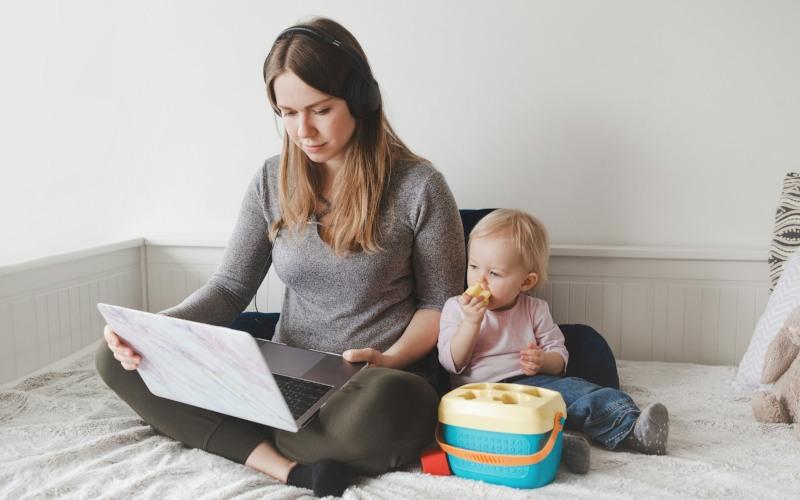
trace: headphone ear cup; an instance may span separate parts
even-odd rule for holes
[[[366,79],[358,72],[354,70],[348,76],[345,85],[345,98],[349,109],[352,115],[358,118],[363,118],[373,112],[377,111],[380,105],[380,94],[377,83],[373,78]]]
[[[345,98],[351,114],[357,118],[362,118],[364,115],[364,109],[361,88],[362,79],[360,77],[355,71],[351,71],[346,78],[345,87]]]
[[[379,88],[378,84],[374,79],[370,77],[367,86],[367,94],[366,99],[367,105],[369,112],[374,112],[378,110],[380,106],[381,102],[381,97]]]

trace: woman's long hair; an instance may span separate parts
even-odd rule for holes
[[[326,233],[335,254],[341,256],[353,252],[364,251],[371,253],[380,251],[379,212],[382,197],[389,183],[393,164],[400,160],[423,160],[411,152],[394,132],[384,114],[381,102],[376,111],[356,119],[356,126],[345,155],[344,164],[337,174],[333,189],[329,222]],[[278,114],[273,84],[275,77],[287,71],[294,73],[308,85],[328,95],[345,98],[345,85],[349,72],[358,70],[356,62],[341,49],[303,34],[291,34],[276,42],[264,65],[264,76],[270,103]],[[280,162],[279,188],[280,218],[271,225],[269,236],[273,242],[280,229],[285,228],[296,235],[304,231],[317,205],[317,200],[323,186],[321,171],[284,132],[282,151]],[[352,34],[336,22],[325,18],[316,18],[300,25],[310,27],[340,41],[367,62],[365,54]]]

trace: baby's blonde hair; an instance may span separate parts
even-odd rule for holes
[[[475,239],[481,238],[500,233],[508,236],[514,248],[522,258],[525,268],[539,276],[534,290],[546,282],[549,256],[549,240],[545,226],[535,217],[522,211],[509,209],[497,209],[482,218],[471,231],[469,237],[470,244]]]

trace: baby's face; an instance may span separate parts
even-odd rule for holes
[[[471,286],[479,282],[483,288],[488,288],[492,295],[489,304],[489,310],[500,310],[514,305],[520,292],[526,289],[527,280],[532,279],[535,285],[536,275],[524,267],[522,257],[514,248],[509,238],[501,233],[480,238],[475,238],[470,242],[467,275],[467,282]]]

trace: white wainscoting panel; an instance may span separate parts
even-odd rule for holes
[[[650,360],[732,365],[740,360],[768,297],[768,273],[765,256],[748,253],[644,249],[618,250],[562,247],[554,250],[550,265],[550,281],[536,294],[549,302],[555,320],[559,323],[584,323],[592,326],[604,336],[619,359]],[[220,245],[147,240],[147,280],[151,311],[158,311],[176,304],[202,285],[213,272],[222,256],[223,249]],[[280,312],[284,287],[271,269],[257,294],[259,312]],[[255,310],[252,302],[247,310]]]
[[[766,260],[714,260],[651,258],[624,258],[553,256],[551,260],[551,280],[537,292],[538,296],[548,301],[556,323],[587,323],[603,334],[617,357],[621,359],[666,361],[732,365],[738,363],[747,347],[756,323],[767,302],[769,287]]]
[[[536,294],[549,302],[556,323],[587,323],[602,333],[618,358],[729,365],[738,363],[768,299],[768,276],[766,260],[759,255],[732,252],[684,251],[563,247],[554,249],[550,264],[550,279]],[[139,239],[0,269],[0,383],[18,378],[71,354],[100,339],[104,323],[95,306],[98,301],[157,312],[177,304],[208,281],[223,255],[223,246],[218,243]],[[271,269],[247,311],[280,312],[285,288]]]
[[[221,260],[224,251],[222,247],[203,244],[157,243],[148,241],[146,246],[148,311],[157,312],[178,304],[208,281]],[[270,270],[259,288],[254,299],[247,307],[245,311],[255,311],[257,306],[259,312],[280,312],[285,287],[275,273],[274,268]]]
[[[104,322],[96,307],[97,302],[106,302],[139,309],[143,307],[143,289],[141,281],[141,256],[143,240],[139,239],[46,260],[0,270],[0,384],[15,379],[76,352],[101,338]]]

